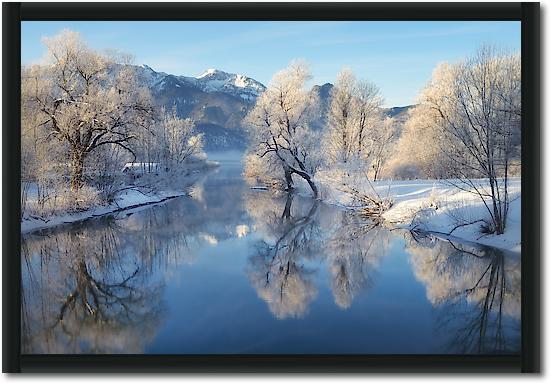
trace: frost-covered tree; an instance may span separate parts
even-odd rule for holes
[[[357,81],[352,71],[348,69],[344,69],[337,75],[335,85],[331,92],[331,100],[330,107],[328,112],[327,125],[324,141],[327,149],[330,161],[335,162],[348,162],[350,158],[354,153],[355,145],[355,137],[357,113],[355,98],[357,87]]]
[[[188,118],[184,119],[178,117],[175,107],[169,112],[163,108],[161,112],[161,118],[156,127],[155,134],[157,137],[157,143],[161,158],[168,167],[175,169],[188,160],[203,153],[203,134],[196,131],[194,120]]]
[[[434,120],[431,124],[440,129],[443,136],[441,150],[446,159],[445,163],[451,176],[459,180],[453,183],[458,187],[467,190],[473,190],[483,201],[490,217],[485,231],[501,234],[505,231],[510,200],[508,185],[511,164],[513,159],[519,156],[521,120],[521,73],[519,56],[499,54],[492,48],[483,47],[471,58],[453,65],[444,65],[437,68],[429,84],[422,93],[421,102],[433,110]],[[478,181],[479,177],[488,179],[488,187]]]
[[[44,129],[40,125],[40,116],[34,112],[34,106],[22,99],[21,110],[21,212],[22,217],[31,212],[33,207],[28,206],[29,193],[35,193],[34,198],[36,202],[35,208],[42,209],[49,197],[51,187],[53,183],[59,182],[59,171],[61,170],[55,160],[57,156],[63,152],[65,148],[59,147],[44,139],[45,135]],[[32,191],[31,184],[35,185],[36,189]]]
[[[152,104],[148,91],[138,83],[130,66],[117,66],[117,60],[110,55],[100,53],[88,47],[78,33],[64,29],[59,35],[42,40],[47,48],[46,65],[35,65],[25,69],[22,74],[22,101],[30,112],[39,116],[38,126],[43,127],[45,134],[44,140],[55,140],[67,150],[66,156],[57,160],[69,162],[71,190],[76,191],[83,186],[86,161],[90,153],[106,145],[115,145],[133,154],[132,141],[136,139],[136,131],[149,128],[152,116]]]
[[[369,217],[378,216],[391,205],[390,201],[381,197],[371,183],[371,173],[375,180],[379,177],[381,170],[387,159],[390,145],[395,135],[395,125],[392,120],[385,120],[381,109],[382,99],[376,86],[366,81],[358,81],[350,70],[346,69],[338,74],[336,83],[333,89],[327,125],[323,133],[321,146],[325,159],[324,166],[317,173],[317,179],[323,186],[324,196],[332,194],[331,190],[346,193]]]
[[[315,197],[319,194],[313,178],[316,161],[314,161],[315,149],[318,143],[315,139],[315,133],[309,128],[309,123],[315,114],[316,101],[313,95],[304,88],[311,77],[309,69],[304,62],[293,62],[289,67],[275,74],[267,90],[258,97],[255,107],[250,111],[246,118],[246,123],[249,128],[250,136],[250,143],[249,152],[265,159],[268,164],[275,165],[283,171],[287,191],[292,190],[294,186],[293,174],[299,176],[308,183]]]
[[[373,134],[373,130],[378,129],[382,123],[381,108],[382,100],[378,88],[373,84],[364,80],[359,81],[350,69],[344,69],[337,76],[335,84],[331,94],[331,100],[323,142],[330,164],[341,163],[345,164],[353,160],[361,159],[365,164],[378,144],[379,134]]]
[[[372,150],[372,144],[376,144],[378,135],[374,136],[370,134],[370,130],[381,126],[380,121],[382,120],[381,109],[383,101],[379,88],[374,84],[366,80],[360,80],[357,82],[355,95],[356,123],[357,127],[355,136],[356,148],[360,155],[369,155]],[[371,147],[366,147],[370,143]],[[367,153],[363,153],[366,149]]]
[[[378,180],[387,161],[393,152],[392,148],[397,131],[397,124],[393,118],[388,117],[373,125],[372,129],[369,130],[371,144],[369,156],[373,172],[373,179],[374,181]]]
[[[436,111],[424,104],[418,104],[409,111],[407,119],[403,126],[400,136],[391,154],[392,158],[388,162],[388,175],[402,179],[425,178],[433,178],[437,179],[446,177],[445,157],[441,150],[441,143],[444,137],[436,123],[437,118]]]

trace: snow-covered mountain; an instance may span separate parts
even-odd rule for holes
[[[147,78],[151,88],[159,92],[167,87],[176,86],[174,87],[188,86],[195,87],[205,92],[210,93],[218,92],[227,94],[241,98],[247,102],[255,102],[256,99],[266,88],[263,84],[251,78],[241,74],[228,73],[217,69],[208,69],[203,73],[197,77],[181,76],[177,76],[156,71],[146,65],[139,66],[140,73]]]
[[[263,84],[249,77],[239,74],[233,74],[215,69],[208,69],[208,70],[196,78],[197,84],[203,91],[210,92],[222,92],[238,96],[248,101],[255,101],[256,99],[266,88]]]
[[[198,130],[205,134],[206,150],[211,151],[233,149],[246,149],[246,139],[245,128],[242,122],[247,113],[254,105],[257,98],[266,88],[263,84],[245,75],[228,73],[217,69],[208,69],[197,77],[174,75],[156,71],[147,65],[135,66],[139,80],[148,85],[157,104],[170,108],[175,107],[179,116],[183,118],[189,117],[195,119]],[[331,100],[332,83],[312,86],[311,92],[315,93],[319,100],[319,113],[312,122],[312,129],[321,130],[326,124],[326,116]],[[401,126],[407,118],[410,106],[384,109],[387,116],[394,117]]]
[[[139,80],[148,85],[157,104],[170,108],[175,106],[179,116],[183,118],[189,117],[195,120],[199,131],[205,133],[206,149],[211,151],[229,149],[244,149],[246,145],[245,133],[242,121],[246,114],[254,105],[257,97],[266,89],[264,85],[253,79],[241,74],[234,74],[215,69],[209,69],[197,77],[174,75],[156,71],[147,65],[135,66]]]

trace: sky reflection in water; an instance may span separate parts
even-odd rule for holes
[[[390,231],[362,220],[345,211],[300,197],[272,196],[269,192],[250,190],[241,179],[239,161],[224,161],[221,168],[209,175],[192,189],[192,197],[179,198],[155,207],[130,214],[102,218],[25,236],[22,245],[23,300],[22,315],[22,347],[24,353],[353,353],[374,354],[401,353],[519,353],[520,347],[520,256],[491,249],[416,237],[407,232]]]

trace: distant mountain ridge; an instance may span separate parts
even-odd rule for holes
[[[391,117],[399,121],[405,122],[403,121],[406,120],[409,110],[415,106],[416,105],[408,105],[406,106],[398,106],[392,107],[385,109],[385,113],[386,113],[388,117]]]
[[[146,65],[138,67],[144,77],[148,79],[150,87],[158,91],[168,86],[177,85],[193,86],[207,93],[219,92],[228,94],[239,97],[246,101],[253,102],[266,88],[263,84],[249,77],[239,74],[234,74],[215,69],[207,69],[204,73],[197,77],[179,76],[156,71]],[[171,81],[167,81],[168,77]]]
[[[257,98],[266,88],[263,84],[249,77],[239,74],[234,74],[215,69],[208,69],[198,77],[180,76],[159,72],[146,65],[134,66],[139,80],[147,85],[151,92],[156,103],[167,108],[175,107],[178,115],[183,118],[192,118],[196,121],[197,129],[205,134],[205,148],[209,151],[232,149],[243,150],[246,146],[246,136],[242,122],[247,113],[254,105]]]
[[[134,66],[139,80],[148,86],[156,103],[167,108],[175,107],[178,115],[182,118],[193,118],[199,131],[205,133],[205,147],[207,151],[213,151],[233,149],[243,151],[246,147],[246,129],[242,122],[248,112],[254,105],[257,97],[267,89],[261,82],[241,74],[235,74],[216,69],[208,69],[200,75],[195,77],[168,74],[164,72],[158,72],[146,65]],[[326,112],[330,105],[330,97],[333,85],[329,83],[313,86],[311,92],[315,92],[320,102],[318,115],[312,122],[312,129],[321,130],[326,123]],[[395,118],[401,123],[406,120],[407,112],[411,106],[404,106],[385,109],[387,115]]]

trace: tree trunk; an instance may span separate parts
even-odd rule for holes
[[[308,175],[306,178],[305,178],[309,185],[312,190],[313,194],[313,197],[316,198],[318,197],[318,190],[315,184]]]
[[[287,185],[286,190],[289,191],[293,190],[294,189],[292,177],[292,170],[287,167],[284,168],[285,176],[285,180]]]
[[[289,193],[287,196],[287,201],[286,199],[285,207],[283,213],[282,218],[288,220],[291,218],[291,208],[294,195],[293,193]]]
[[[376,160],[375,162],[374,171],[373,181],[376,182],[378,179],[379,174],[380,170],[380,161]]]
[[[84,160],[85,156],[83,152],[74,151],[72,156],[71,169],[71,175],[70,186],[72,191],[78,191],[83,185]]]
[[[305,180],[306,180],[310,187],[313,193],[313,197],[316,198],[318,197],[318,190],[315,184],[308,173],[306,172],[295,169],[291,170],[297,174]]]

